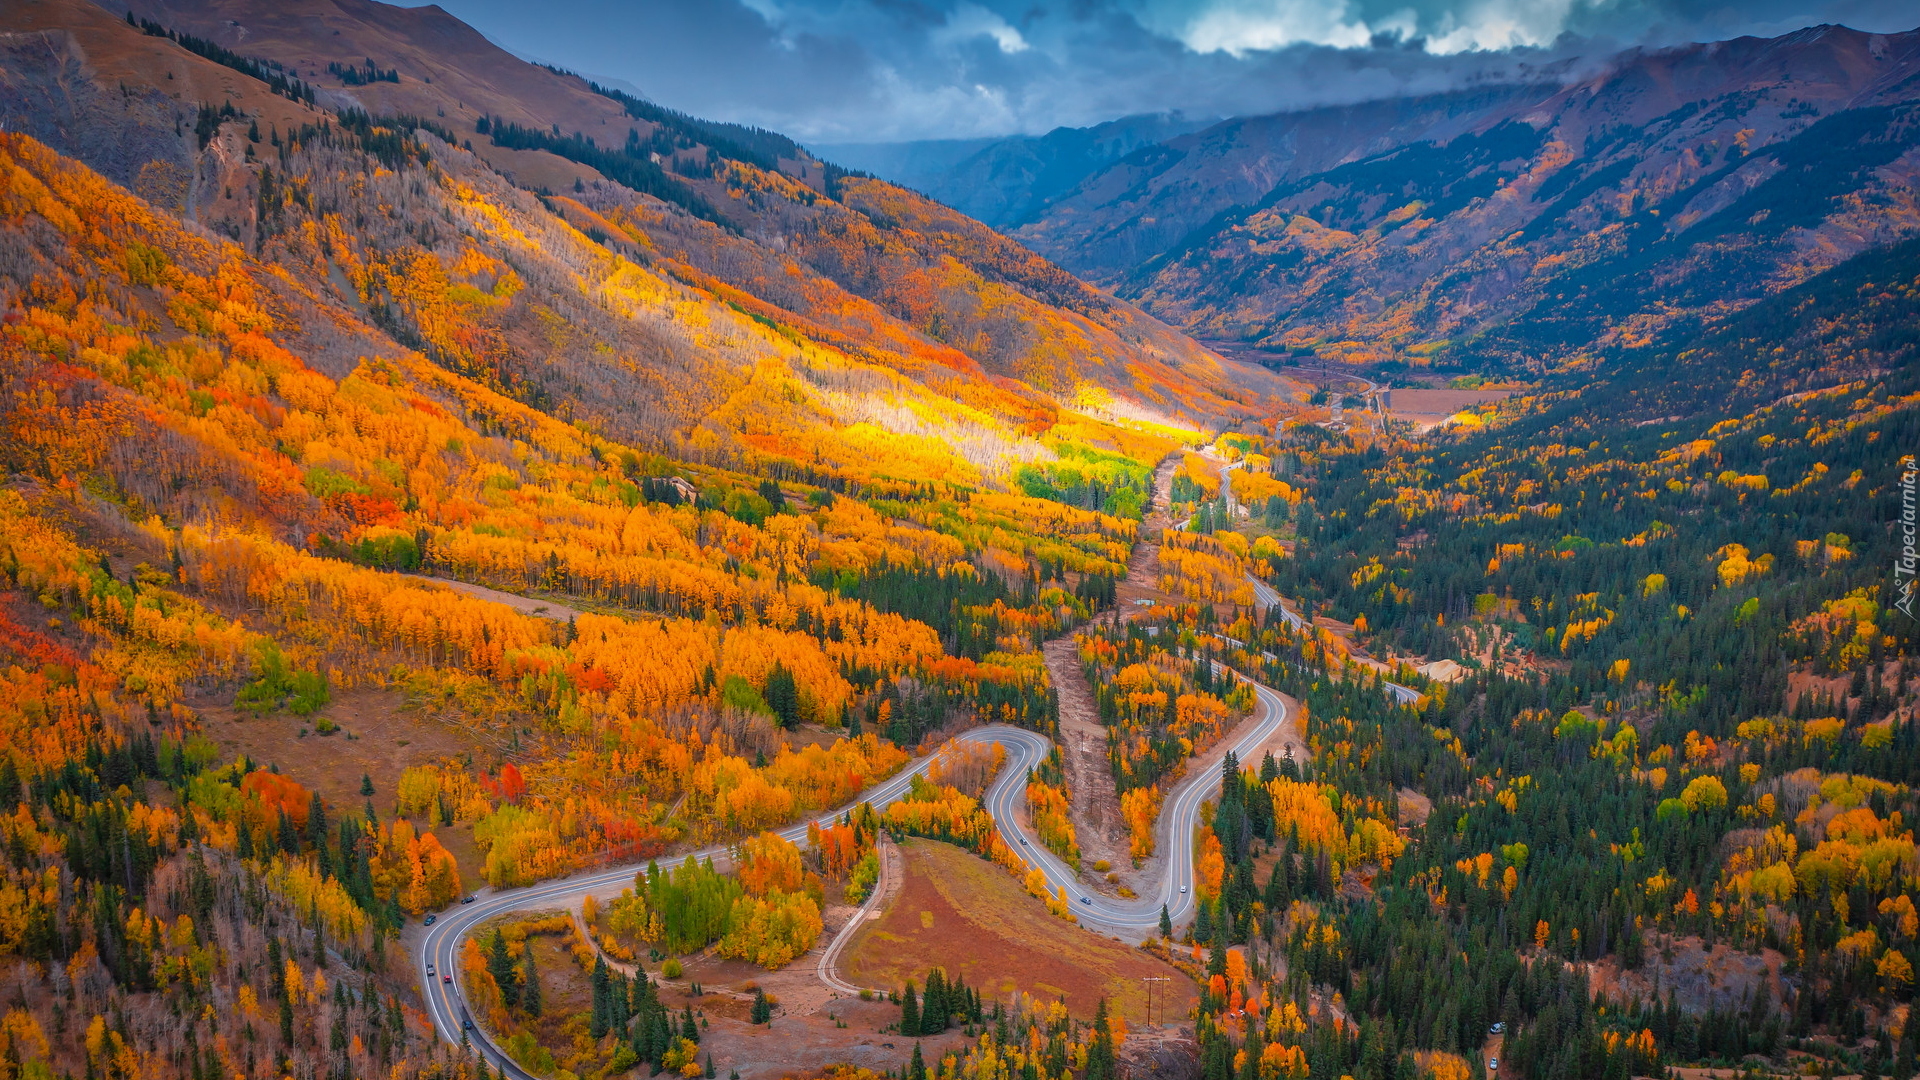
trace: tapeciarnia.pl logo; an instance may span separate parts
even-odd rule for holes
[[[1894,605],[1911,618],[1915,617],[1914,607],[1917,563],[1920,563],[1920,552],[1916,551],[1917,518],[1916,497],[1916,482],[1920,477],[1920,469],[1913,455],[1904,455],[1901,461],[1901,479],[1902,506],[1900,519],[1901,547],[1894,566],[1898,597]]]

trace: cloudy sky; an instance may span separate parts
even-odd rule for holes
[[[1243,114],[1445,87],[1476,79],[1504,78],[1524,69],[1555,72],[1629,46],[1777,34],[1824,21],[1882,32],[1920,25],[1912,0],[538,0],[437,0],[442,6],[521,55],[628,82],[656,101],[702,116],[758,124],[813,142],[879,141],[1034,133],[1137,113],[1181,110],[1198,117]]]

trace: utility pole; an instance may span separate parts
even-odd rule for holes
[[[1153,984],[1157,982],[1163,983],[1173,981],[1168,977],[1141,977],[1141,981],[1146,984],[1146,988],[1148,1003],[1148,1023],[1152,1025],[1152,994]]]

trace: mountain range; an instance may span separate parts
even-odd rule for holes
[[[1920,33],[1877,35],[1820,25],[1783,36],[1627,52],[1563,77],[1222,121],[1130,148],[1099,138],[1103,130],[1152,132],[1153,119],[984,145],[943,171],[866,151],[860,161],[937,196],[950,191],[1034,250],[1193,334],[1344,361],[1541,373],[1698,326],[1919,228],[1912,197],[1919,160]],[[1113,152],[1048,158],[1052,171],[1007,166],[1036,160],[1040,147],[1100,145]]]
[[[695,116],[510,52],[441,9],[353,0],[9,0],[0,25],[0,1080],[624,1080],[667,1073],[688,1080],[1435,1080],[1919,1074],[1920,710],[1911,533],[1920,425],[1920,36],[1835,28],[1594,58],[1519,81],[1242,118],[1153,115],[996,142],[806,147],[779,133]]]

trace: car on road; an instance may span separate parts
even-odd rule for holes
[[[436,973],[435,966],[430,963],[426,967],[426,973],[429,978],[433,977]]]
[[[1086,905],[1091,906],[1091,902],[1090,898],[1084,896],[1080,898],[1080,902]]]
[[[1498,1070],[1499,1062],[1499,1058],[1489,1058],[1487,1067],[1489,1072],[1495,1072]]]
[[[443,984],[451,985],[452,981],[450,973],[442,975]]]
[[[1489,1029],[1489,1034],[1498,1035],[1504,1033],[1505,1025],[1503,1021],[1492,1024]]]
[[[423,925],[429,926],[433,925],[437,917],[432,914],[428,914],[424,920]]]
[[[463,898],[461,902],[463,905],[474,903],[477,897],[475,894],[469,894]]]
[[[1022,846],[1028,846],[1028,842],[1026,838],[1021,838],[1020,842]]]
[[[1180,894],[1185,894],[1189,891],[1187,885],[1182,885],[1180,889]]]

